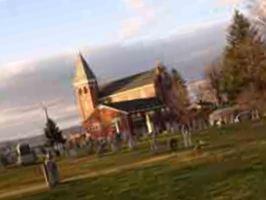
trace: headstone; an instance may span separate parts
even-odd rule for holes
[[[128,132],[126,133],[128,137],[127,136],[127,141],[128,147],[130,150],[134,149],[135,145],[136,145],[133,137],[131,134],[131,133]]]
[[[183,126],[181,133],[182,131],[182,133],[184,145],[185,148],[188,148],[192,146],[191,133],[187,127]]]
[[[151,135],[151,141],[150,148],[152,152],[156,153],[158,149],[157,141],[156,136],[156,132],[152,132]]]
[[[75,148],[71,148],[70,150],[69,148],[69,156],[72,157],[76,157],[77,156],[77,152]]]
[[[169,150],[174,151],[176,151],[178,147],[178,140],[175,138],[171,138],[168,142]]]
[[[55,187],[60,182],[59,175],[59,171],[56,163],[52,158],[52,157],[51,153],[48,153],[45,162],[42,167],[43,172],[45,179],[46,182],[48,187],[51,188]]]
[[[16,155],[17,153],[17,163],[20,165],[25,165],[32,164],[36,162],[36,156],[34,150],[33,152],[29,145],[30,144],[18,144],[16,150],[17,150]]]
[[[96,153],[98,156],[102,156],[102,155],[106,150],[107,152],[107,142],[103,139],[99,139],[97,142],[97,146]]]

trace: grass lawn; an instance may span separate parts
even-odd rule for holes
[[[178,153],[166,160],[135,168],[96,177],[64,183],[53,190],[14,198],[12,199],[31,200],[42,200],[107,199],[180,199],[184,200],[189,199],[215,199],[219,200],[230,199],[266,199],[266,123],[249,123],[225,127],[221,129],[211,129],[207,131],[196,134],[193,139],[200,139],[206,141],[209,145],[205,147],[202,151],[195,151],[189,150],[184,153]],[[73,161],[65,160],[59,164],[74,166],[71,170],[64,170],[66,178],[72,173],[83,173],[83,171],[102,169],[107,166],[112,167],[123,164],[134,163],[136,160],[145,159],[151,156],[147,151],[135,151],[137,152],[124,153],[117,155],[112,155],[98,159],[92,158],[91,162],[83,159]]]
[[[128,164],[143,160],[150,158],[154,156],[149,150],[149,145],[147,140],[139,142],[136,150],[132,151],[124,150],[122,152],[114,153],[108,153],[100,157],[95,155],[85,156],[83,152],[81,157],[73,158],[65,158],[61,159],[57,162],[60,169],[60,174],[62,179],[66,179],[75,176],[89,173],[114,167],[119,166],[123,164]],[[33,165],[35,166],[16,167],[12,167],[4,169],[0,169],[0,195],[7,192],[7,190],[15,190],[38,184],[44,183],[44,179],[40,165]],[[167,138],[169,138],[169,135],[161,135],[158,139],[164,143],[165,143]],[[164,149],[162,153],[166,153],[166,149]],[[179,137],[177,136],[170,136],[173,137]]]

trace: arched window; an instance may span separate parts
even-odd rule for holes
[[[85,94],[89,93],[88,92],[88,90],[85,86],[84,89],[83,89]]]
[[[81,94],[82,96],[82,89],[81,88],[78,90],[80,96]]]

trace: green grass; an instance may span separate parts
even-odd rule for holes
[[[212,129],[198,133],[194,136],[194,140],[199,139],[206,141],[209,144],[201,151],[197,151],[189,150],[184,153],[178,153],[174,156],[162,162],[158,162],[145,166],[134,169],[129,169],[103,176],[65,183],[50,191],[14,198],[24,200],[72,200],[77,199],[81,200],[94,199],[151,199],[155,200],[160,199],[200,200],[213,199],[221,200],[232,199],[252,199],[256,200],[265,199],[266,195],[266,127],[265,123],[259,123],[255,124],[248,123],[224,127],[221,129]],[[73,168],[75,174],[79,171],[91,169],[92,170],[103,169],[107,166],[112,167],[130,163],[139,160],[151,157],[150,152],[144,151],[128,152],[107,156],[99,159],[93,158],[91,163],[80,159]],[[61,161],[66,163],[71,161]]]
[[[29,166],[25,167],[14,167],[0,170],[0,193],[5,192],[6,192],[7,189],[15,189],[21,187],[25,187],[25,186],[34,184],[38,182],[42,182],[44,180],[42,176],[41,169],[37,166]]]
[[[128,149],[123,149],[122,152],[114,153],[108,153],[100,157],[95,155],[85,156],[79,156],[76,158],[65,158],[58,160],[58,164],[60,169],[62,179],[69,178],[78,175],[86,174],[90,172],[106,169],[112,167],[119,166],[123,164],[128,164],[147,159],[154,156],[149,150],[149,141],[146,139],[140,142],[139,142],[136,150],[132,151],[126,150]],[[42,171],[40,165],[33,165],[35,166],[16,167],[12,167],[5,169],[0,169],[0,194],[6,192],[8,188],[8,190],[15,190],[20,188],[24,188],[35,184],[39,184],[44,182]],[[164,134],[166,135],[162,135],[157,139],[162,143],[166,143],[167,138],[174,137],[171,135]],[[162,149],[162,153],[166,152],[167,148]]]

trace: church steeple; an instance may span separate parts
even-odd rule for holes
[[[84,120],[86,120],[90,115],[96,107],[98,103],[98,89],[97,78],[84,58],[81,53],[79,53],[76,62],[76,71],[75,76],[73,82],[73,84],[75,88],[76,97],[80,112],[83,119]]]
[[[91,81],[96,81],[96,77],[95,75],[86,61],[81,53],[79,53],[76,62],[76,74],[74,79],[74,83],[77,83],[86,81],[90,82]]]

